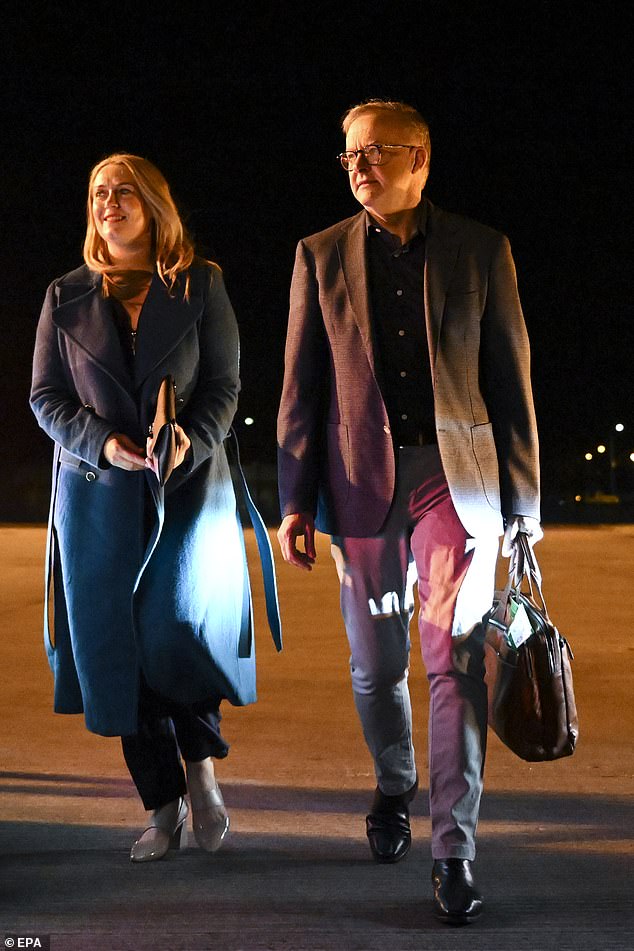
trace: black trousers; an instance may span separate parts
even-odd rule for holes
[[[181,759],[197,762],[209,757],[226,758],[229,747],[220,734],[220,704],[223,697],[217,696],[190,705],[186,705],[164,698],[151,689],[142,678],[140,686],[139,711],[139,728],[136,734],[120,737],[125,761],[146,810],[156,810],[185,794],[187,790],[185,775]]]

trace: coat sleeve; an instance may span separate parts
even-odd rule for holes
[[[328,346],[319,299],[318,285],[313,257],[303,242],[299,242],[297,250],[290,294],[290,310],[285,355],[285,373],[278,419],[278,476],[281,510],[282,516],[300,512],[315,514],[317,510],[320,464],[320,452],[323,442],[325,403],[325,390],[329,374]]]
[[[68,451],[96,467],[106,468],[107,464],[103,458],[102,451],[105,442],[114,429],[108,421],[96,415],[91,407],[84,406],[78,397],[66,372],[60,345],[60,332],[54,324],[52,317],[56,302],[57,289],[55,281],[48,289],[39,320],[34,353],[30,405],[41,428],[56,442]]]
[[[226,291],[220,268],[214,266],[211,271],[210,283],[199,327],[200,358],[196,387],[178,420],[191,441],[191,456],[185,465],[183,475],[192,473],[226,438],[235,415],[240,387],[239,374],[239,343],[237,323],[233,309]]]
[[[515,268],[509,243],[506,237],[499,235],[490,263],[486,305],[482,320],[480,366],[481,387],[492,424],[499,466],[502,513],[506,520],[513,514],[540,518],[539,458],[537,430],[530,376],[530,353],[528,337],[519,299]]]

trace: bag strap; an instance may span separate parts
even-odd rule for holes
[[[229,432],[226,442],[231,452],[232,460],[239,475],[238,487],[241,491],[254,531],[258,548],[263,578],[267,619],[273,640],[278,652],[282,650],[282,638],[280,612],[273,555],[267,528],[251,496],[241,464],[237,436],[233,427]]]
[[[488,614],[488,621],[501,630],[505,631],[507,627],[507,612],[511,591],[517,589],[519,583],[521,583],[521,576],[517,576],[517,547],[515,547],[510,559],[507,581],[505,587],[496,603],[493,611]]]
[[[533,589],[534,586],[540,598],[545,618],[551,623],[542,589],[542,575],[534,552],[528,540],[528,536],[523,532],[518,532],[517,539],[516,550],[521,554],[522,572],[522,576],[527,578],[531,594],[534,598]]]
[[[493,613],[489,615],[489,621],[501,629],[507,629],[507,613],[509,601],[512,591],[518,599],[525,578],[528,584],[530,596],[534,599],[536,591],[539,596],[545,618],[550,621],[542,589],[542,576],[534,553],[528,541],[528,536],[523,532],[518,532],[509,561],[508,575],[506,584]]]

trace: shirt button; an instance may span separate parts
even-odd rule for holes
[[[401,419],[405,421],[406,420],[408,419],[408,415],[406,414],[401,414]]]
[[[396,292],[397,296],[402,296],[403,292],[401,289],[398,289]]]
[[[398,331],[399,336],[401,337],[405,336],[405,331],[401,329],[401,330]]]
[[[375,229],[376,234],[377,233],[381,233],[381,229],[377,227]]]
[[[405,378],[407,375],[406,371],[400,371],[400,376],[401,378]]]
[[[91,482],[95,481],[96,477],[95,473],[91,471],[87,471],[86,476],[85,475],[86,481]]]

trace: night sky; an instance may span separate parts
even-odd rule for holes
[[[38,429],[28,407],[31,356],[40,306],[49,281],[80,264],[87,176],[94,162],[116,149],[146,155],[164,172],[200,252],[220,262],[241,330],[243,387],[237,424],[245,461],[274,462],[277,403],[281,386],[289,285],[296,241],[356,212],[357,208],[336,157],[343,145],[338,121],[347,107],[368,97],[400,98],[418,107],[432,126],[432,166],[426,193],[438,206],[473,217],[505,232],[511,240],[533,352],[533,380],[540,429],[545,496],[554,499],[584,489],[583,452],[606,439],[615,422],[626,424],[616,449],[634,451],[634,413],[632,407],[631,207],[627,203],[632,164],[627,71],[629,59],[627,5],[586,2],[414,2],[212,3],[54,4],[4,17],[1,65],[3,221],[1,255],[4,293],[1,308],[3,433],[0,519],[44,516],[51,443]],[[257,422],[248,429],[241,421],[248,415]]]

